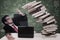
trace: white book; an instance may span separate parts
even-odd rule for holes
[[[42,28],[48,32],[55,31],[57,30],[57,25],[53,24],[47,26],[45,26]]]
[[[50,20],[54,18],[54,16],[49,16],[51,17],[46,17],[48,18],[44,19],[44,22],[48,22]],[[48,16],[47,14],[45,17]]]
[[[42,10],[36,13],[32,14],[32,16],[43,15],[45,13],[45,9],[43,10]]]
[[[34,16],[35,18],[42,15],[47,11],[43,10],[40,12],[41,13]]]
[[[49,14],[50,16],[50,13],[46,13],[46,14],[40,17],[42,19],[48,16]]]
[[[21,7],[24,9],[27,9],[28,10],[32,8],[34,6],[42,2],[40,1],[38,2],[35,1],[31,2]]]
[[[31,5],[36,3],[36,1],[35,1],[28,3],[21,7],[24,9],[29,9],[33,6]]]
[[[32,7],[36,5],[42,2],[40,1],[38,2],[37,2],[32,5],[31,4],[31,8],[28,9],[28,10],[32,8],[34,8]]]
[[[48,24],[54,21],[56,23],[57,23],[55,19],[53,19],[47,22],[47,24]]]
[[[58,26],[55,24],[51,24],[43,27],[44,29],[52,27],[53,28]]]
[[[42,6],[42,4],[36,6],[35,7],[28,10],[28,12],[32,12],[33,11],[37,9],[35,8],[39,8],[37,7]]]
[[[48,32],[52,32],[57,30],[57,27],[50,27],[43,30],[46,30]]]

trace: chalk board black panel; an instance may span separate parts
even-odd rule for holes
[[[21,38],[33,38],[34,36],[34,27],[18,27],[18,37]]]

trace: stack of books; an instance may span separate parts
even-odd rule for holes
[[[37,2],[38,1],[34,1],[32,2],[25,4],[27,5],[22,6],[23,9],[27,9],[30,15],[32,15],[32,17],[35,17],[33,18],[37,20],[35,21],[43,24],[43,30],[40,32],[43,34],[55,34],[55,32],[57,29],[57,24],[55,23],[57,23],[53,15],[50,14],[47,10],[45,6],[45,5],[42,4],[41,1]]]

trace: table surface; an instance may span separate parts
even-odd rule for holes
[[[12,35],[15,39],[16,40],[60,40],[60,34],[58,33],[49,37],[47,37],[43,35],[40,34],[42,33],[34,33],[34,38],[18,38],[18,34],[16,33],[11,33]],[[6,36],[4,36],[4,37],[0,39],[1,40],[7,40]]]

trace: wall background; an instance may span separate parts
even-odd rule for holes
[[[19,8],[22,12],[27,14],[28,18],[28,21],[30,26],[34,26],[35,27],[35,31],[38,32],[40,32],[42,29],[42,24],[40,23],[36,23],[34,19],[32,19],[34,18],[30,16],[32,15],[29,15],[27,11],[21,8],[21,6],[22,6],[27,3],[32,1],[34,0],[0,0],[0,38],[4,36],[4,30],[2,29],[4,25],[2,24],[1,19],[3,16],[7,14],[11,16],[9,17],[13,17],[13,13],[14,15],[16,13],[16,9]],[[57,23],[60,27],[60,3],[59,5],[60,0],[36,0],[38,1],[42,1],[42,2],[46,7],[48,10],[49,13],[50,11],[51,15],[54,15],[56,20],[57,20]],[[60,32],[60,28],[59,26],[57,32]]]

